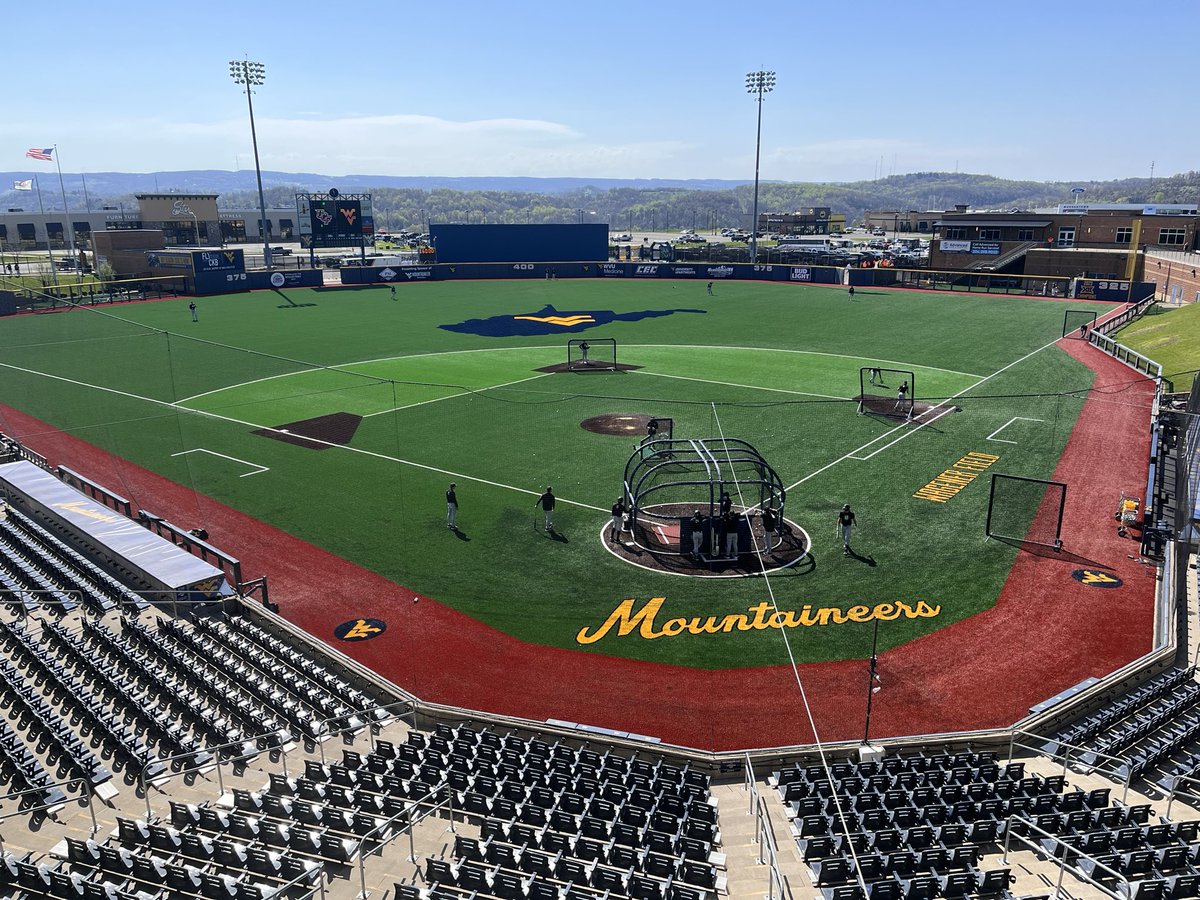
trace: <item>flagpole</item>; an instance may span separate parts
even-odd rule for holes
[[[87,213],[91,214],[90,199],[87,191],[86,182],[86,174],[81,172],[81,177]]]
[[[65,225],[69,239],[70,259],[77,274],[77,282],[80,278],[81,274],[78,268],[78,258],[76,253],[74,236],[75,230],[70,218],[69,206],[67,200],[57,145],[54,145],[54,157],[57,169],[61,192],[64,204]]]
[[[864,732],[862,744],[865,746],[869,745],[869,734],[872,709],[872,702],[877,676],[877,667],[878,657],[877,652],[878,642],[879,620],[875,619],[874,624],[871,655],[869,661],[868,688]]]
[[[49,232],[45,222],[45,214],[44,207],[40,190],[40,183],[35,173],[33,180],[37,194],[39,206],[39,212],[43,219],[43,226],[47,236],[47,247],[49,256],[51,272],[55,286],[58,287],[58,282],[52,247],[50,240]]]

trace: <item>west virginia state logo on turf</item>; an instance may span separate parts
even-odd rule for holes
[[[1072,577],[1076,580],[1087,586],[1105,588],[1116,588],[1123,585],[1123,579],[1113,574],[1093,569],[1079,569],[1072,572]]]
[[[438,326],[443,329],[454,332],[499,337],[543,335],[559,333],[565,330],[578,331],[615,322],[630,322],[682,313],[706,314],[703,309],[678,308],[617,313],[611,310],[559,311],[550,304],[538,311],[494,316],[484,319],[470,319],[457,323]]]

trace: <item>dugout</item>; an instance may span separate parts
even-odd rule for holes
[[[643,441],[630,456],[624,470],[623,491],[633,543],[647,552],[677,556],[693,555],[694,516],[698,511],[703,520],[700,559],[705,562],[734,558],[747,553],[772,551],[779,545],[784,527],[785,487],[777,473],[751,444],[739,439],[693,439],[653,438]],[[726,553],[725,537],[730,526],[720,514],[721,494],[728,491],[735,511],[741,514],[737,521],[737,549],[733,555]]]
[[[575,224],[479,225],[435,224],[430,226],[430,238],[440,264],[503,262],[545,263],[566,262],[605,262],[609,259],[608,224]]]

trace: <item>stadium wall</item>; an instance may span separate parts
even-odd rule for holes
[[[734,264],[615,262],[576,262],[559,263],[526,262],[518,263],[475,263],[457,264],[439,263],[427,266],[398,266],[394,268],[351,267],[339,270],[343,284],[366,284],[475,279],[511,279],[580,278],[691,279],[708,281],[745,280],[840,284],[843,270],[839,268],[775,264],[769,265]]]

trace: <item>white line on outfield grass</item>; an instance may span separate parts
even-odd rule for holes
[[[629,374],[672,379],[684,380],[708,384],[780,393],[792,395],[812,397],[835,400],[850,400],[854,398],[835,396],[809,392],[767,387],[760,385],[750,385],[685,376],[667,374],[644,369],[632,370]]]
[[[535,375],[500,384],[476,388],[462,387],[455,393],[409,404],[378,411],[373,413],[364,414],[363,418],[401,411],[450,399],[454,399],[476,393],[481,393],[522,383],[545,377],[554,373],[543,372]]]
[[[936,409],[965,394],[1046,349],[1058,343],[1060,339],[1055,339],[996,371],[939,403],[931,409]],[[891,435],[893,430],[877,437],[813,472],[784,489],[789,492],[800,485],[844,461],[848,459],[858,459],[857,454],[876,443],[884,437]],[[887,444],[883,449],[893,446],[909,436],[916,433],[928,423],[923,423],[916,428],[897,427],[905,428],[904,434]],[[861,459],[868,459],[876,454],[874,452]],[[943,413],[930,422],[942,417]]]
[[[139,395],[117,389],[84,382],[58,375],[0,362],[0,367],[70,384],[149,403],[184,413],[249,428],[281,434],[291,434],[286,430],[262,425],[207,411],[183,407],[175,403]],[[542,491],[526,489],[474,476],[391,456],[381,453],[327,441],[314,437],[304,436],[304,440],[337,449],[445,475],[453,478],[479,483],[536,497],[541,495]],[[560,497],[558,501],[565,504],[606,513],[609,509]]]
[[[270,470],[270,468],[244,460],[204,448],[195,448],[171,454],[172,457],[184,456],[193,453],[203,453],[242,464],[255,470],[244,473],[238,477],[247,477],[259,474]]]
[[[1012,440],[1002,439],[995,437],[1010,425],[1017,421],[1022,421],[1043,422],[1044,420],[1034,418],[1017,416],[1012,418],[1007,422],[994,431],[991,435],[987,436],[986,440],[1016,445],[1019,442]]]

